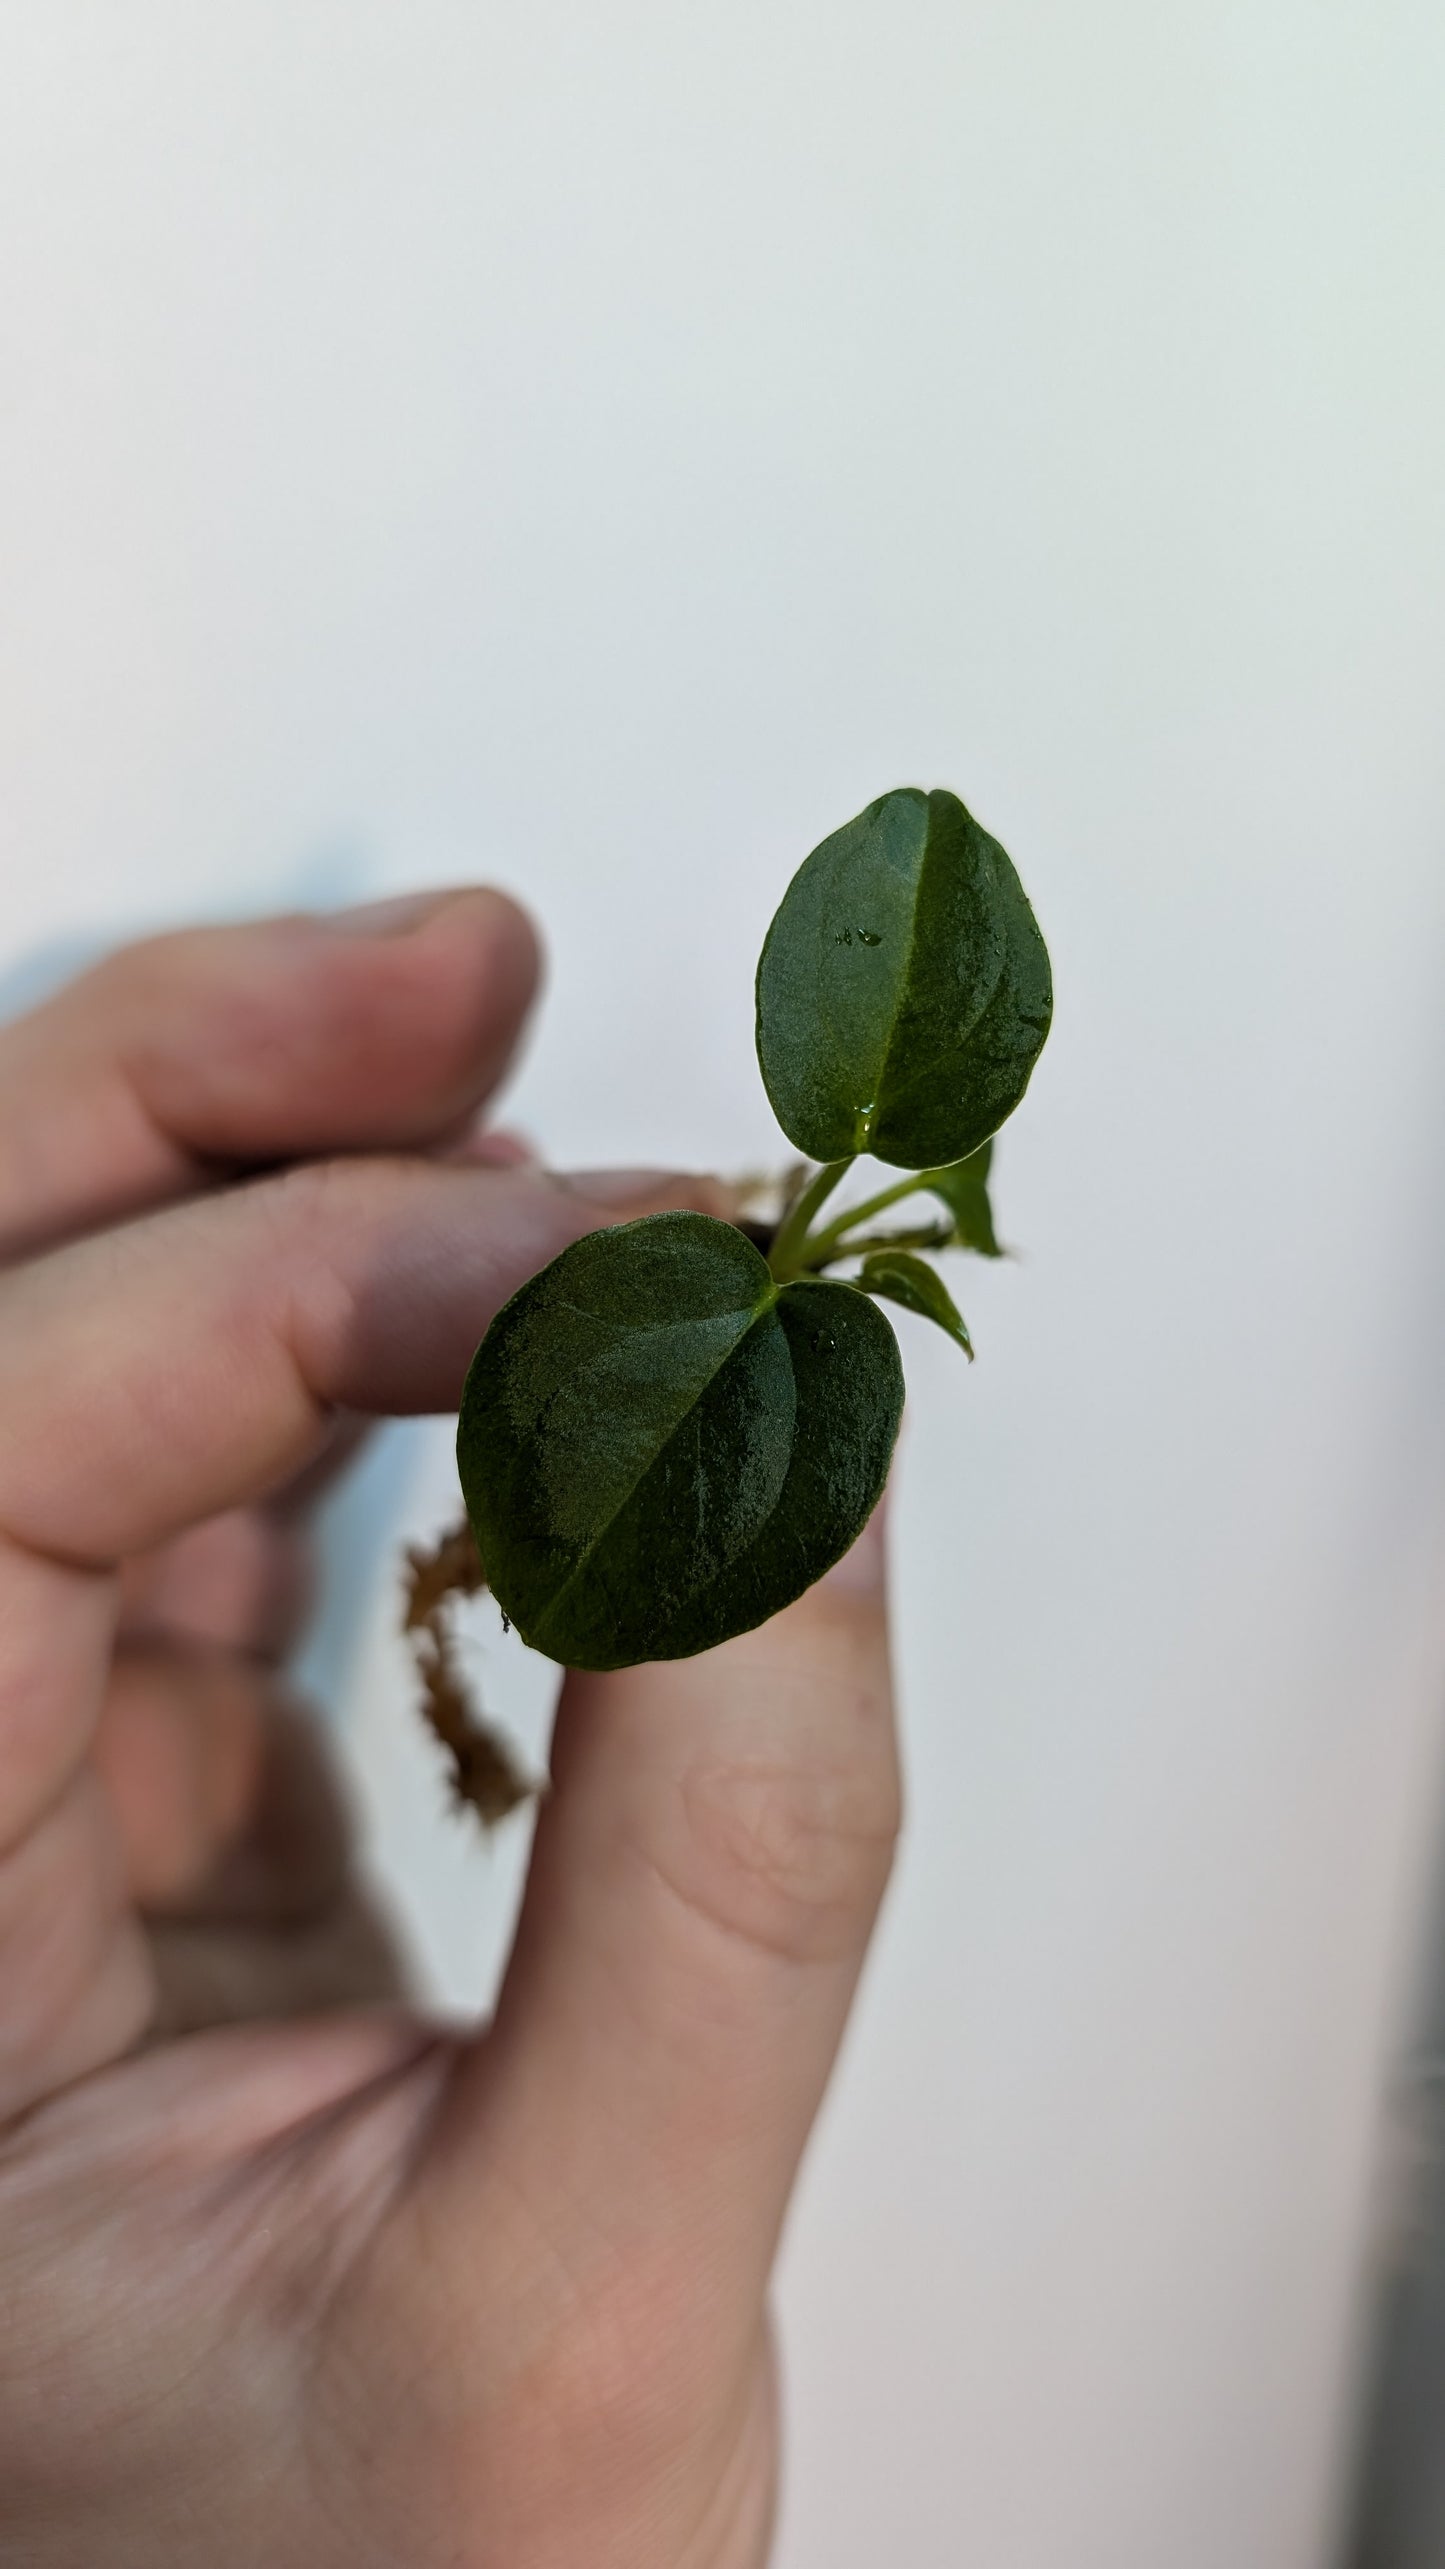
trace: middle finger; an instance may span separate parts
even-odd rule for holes
[[[448,1136],[494,1087],[509,1060],[538,983],[537,941],[524,914],[500,892],[460,887],[393,906],[182,931],[122,949],[30,1014],[0,1029],[0,1256],[12,1258],[165,1201],[210,1188],[230,1169],[347,1150],[428,1148]]]

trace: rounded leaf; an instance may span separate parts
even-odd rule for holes
[[[757,975],[757,1045],[767,1093],[786,1135],[808,1157],[826,1163],[867,1150],[885,1163],[910,1169],[963,1159],[991,1136],[1021,1100],[1049,1027],[1053,999],[1047,951],[1010,859],[952,793],[905,788],[886,795],[813,851],[794,877],[767,935]]]
[[[491,1590],[526,1642],[570,1666],[601,1669],[694,1654],[766,1619],[815,1581],[854,1541],[883,1488],[901,1411],[903,1374],[889,1324],[853,1287],[809,1280],[778,1289],[760,1255],[734,1226],[694,1213],[666,1213],[598,1232],[573,1245],[503,1306],[476,1354],[464,1390],[457,1440],[462,1487]]]

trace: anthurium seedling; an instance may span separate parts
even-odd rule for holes
[[[883,1303],[927,1316],[972,1356],[967,1329],[928,1253],[952,1248],[999,1255],[987,1188],[993,1135],[1021,1101],[1049,1028],[1052,1000],[1048,953],[1010,858],[952,793],[904,788],[885,795],[812,851],[793,878],[765,939],[756,978],[757,1050],[765,1087],[783,1133],[804,1159],[771,1224],[741,1226],[693,1212],[667,1212],[591,1234],[566,1250],[502,1307],[476,1353],[464,1388],[456,1449],[478,1563],[503,1612],[529,1644],[567,1666],[599,1670],[694,1654],[764,1621],[815,1582],[852,1544],[882,1494],[904,1400],[899,1347]],[[867,1156],[902,1175],[828,1217],[839,1183]],[[916,1218],[899,1228],[885,1218],[911,1198]]]

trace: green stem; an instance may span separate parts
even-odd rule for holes
[[[849,1156],[825,1165],[818,1170],[799,1196],[779,1229],[768,1262],[775,1281],[784,1282],[796,1270],[811,1221],[853,1162]]]
[[[818,1234],[808,1244],[810,1265],[817,1265],[822,1259],[841,1253],[840,1246],[847,1233],[908,1195],[926,1188],[929,1176],[937,1172],[909,1172],[895,1183],[849,1209]]]
[[[820,1234],[817,1240],[805,1244],[806,1272],[813,1273],[836,1258],[860,1256],[877,1249],[935,1250],[947,1247],[953,1235],[947,1223],[939,1223],[851,1238],[831,1248],[824,1246],[826,1235]]]

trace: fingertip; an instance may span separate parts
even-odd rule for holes
[[[874,1702],[886,1719],[891,1719],[892,1675],[885,1501],[881,1501],[855,1541],[824,1574],[772,1618],[694,1663],[702,1668],[716,1661],[718,1685],[735,1681],[729,1672],[747,1668],[758,1681],[783,1680],[789,1691],[819,1692],[836,1702],[856,1697]]]
[[[397,1005],[418,1021],[412,1030],[422,1049],[433,1040],[443,1056],[455,1052],[459,1073],[482,1093],[496,1080],[514,1048],[540,987],[543,965],[539,934],[525,909],[507,893],[489,885],[460,886],[376,906],[382,916],[399,909],[410,924],[366,938],[367,964],[397,996]],[[355,971],[358,943],[351,913],[321,924],[349,971]]]
[[[519,1026],[536,999],[544,973],[544,955],[539,931],[527,910],[508,893],[491,886],[461,887],[442,899],[421,923],[416,933],[430,945],[440,945],[464,937],[473,941],[475,962],[484,974],[495,1005],[510,1011]]]
[[[455,1164],[498,1169],[539,1169],[542,1163],[536,1144],[527,1135],[510,1128],[492,1126],[484,1111],[482,1115],[470,1122],[460,1138],[446,1147],[441,1156]]]
[[[192,1150],[221,1159],[298,1158],[334,1149],[424,1147],[473,1114],[503,1075],[517,1046],[542,973],[539,944],[528,916],[510,896],[488,887],[455,886],[343,911],[260,921],[245,929],[197,931],[133,958],[128,968],[136,990],[148,987],[152,1002],[126,1054],[132,1078],[154,1120]]]
[[[887,1514],[889,1494],[886,1485],[871,1516],[854,1542],[826,1574],[822,1584],[831,1594],[874,1600],[881,1604],[886,1596],[887,1568]]]
[[[482,924],[503,958],[514,962],[520,974],[535,983],[540,961],[539,937],[529,914],[512,896],[492,885],[462,884],[412,891],[352,905],[333,912],[303,914],[305,925],[339,939],[387,944],[428,934],[445,925]]]
[[[704,1173],[639,1167],[635,1168],[546,1172],[552,1185],[617,1223],[662,1211],[697,1211],[728,1222],[738,1221],[739,1192],[724,1180]]]

